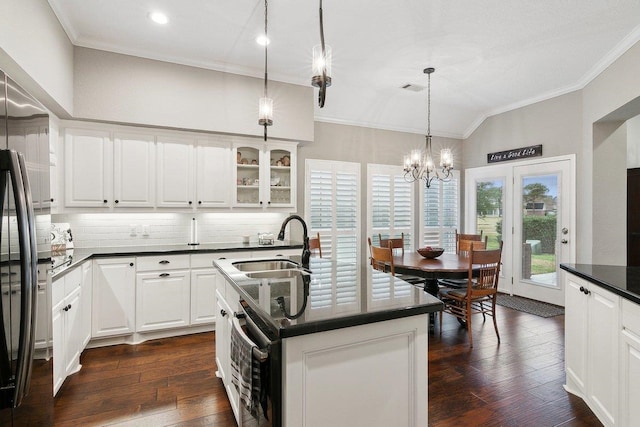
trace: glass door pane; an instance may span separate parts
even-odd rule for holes
[[[556,252],[557,236],[558,190],[559,178],[557,174],[545,175],[526,176],[522,177],[522,214],[521,218],[522,254],[521,276],[523,280],[530,280],[531,282],[551,286],[557,286],[557,259]]]
[[[487,249],[497,249],[502,238],[503,214],[504,199],[503,199],[504,179],[476,180],[476,225],[475,232],[479,234],[482,230],[483,236],[488,236],[487,245]]]

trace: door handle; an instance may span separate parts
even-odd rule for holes
[[[562,239],[561,242],[563,244],[567,244],[568,242],[568,240],[566,239]]]

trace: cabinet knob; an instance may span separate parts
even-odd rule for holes
[[[129,264],[132,268],[134,265],[134,263],[132,262]]]
[[[224,309],[221,309],[220,312],[221,316],[226,317],[227,313]]]
[[[107,203],[108,202],[105,198],[103,201],[103,203]]]
[[[202,203],[202,201],[198,201],[198,204],[201,205]]]
[[[271,201],[268,201],[269,206],[271,203]]]
[[[263,201],[260,201],[259,204],[262,205],[263,203]]]
[[[54,198],[51,198],[50,201],[53,202],[54,202]]]
[[[158,276],[161,277],[167,277],[171,275],[168,273],[162,273]]]
[[[188,204],[191,205],[192,205],[192,201],[189,201]]]
[[[118,204],[119,202],[118,198],[117,200],[116,198],[115,203]]]

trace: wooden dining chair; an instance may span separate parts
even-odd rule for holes
[[[388,265],[391,273],[391,274],[395,276],[395,269],[393,259],[393,253],[391,247],[379,247],[372,245],[371,238],[368,238],[368,240],[371,256],[371,264],[374,269],[385,272]]]
[[[484,240],[485,246],[488,242],[488,236],[484,236],[484,239],[483,237],[483,230],[481,230],[479,234],[467,234],[457,233],[457,229],[456,231],[456,253],[460,253],[460,241],[482,241]]]
[[[401,238],[387,238],[383,239],[380,233],[379,236],[380,247],[391,247],[395,253],[399,248],[402,255],[404,255],[404,233],[401,233]]]
[[[469,256],[472,250],[486,250],[486,243],[481,241],[471,240],[460,240],[458,243],[458,255]],[[466,288],[467,284],[467,279],[439,279],[437,284],[441,287],[459,289]]]
[[[473,348],[472,333],[472,315],[479,314],[492,316],[496,335],[500,343],[500,338],[497,325],[495,310],[502,249],[502,241],[498,250],[478,250],[474,248],[470,251],[467,284],[466,289],[440,289],[439,297],[445,305],[444,312],[451,314],[460,320],[463,325],[467,328],[470,348]],[[440,329],[442,334],[442,315],[440,321]],[[476,271],[474,276],[474,267]]]
[[[380,247],[390,247],[393,254],[398,254],[404,256],[404,250],[405,246],[404,237],[404,233],[401,233],[401,238],[383,238],[380,233],[379,236]],[[423,277],[403,274],[397,276],[406,281],[413,284],[424,284],[425,280]]]
[[[321,246],[320,235],[318,231],[317,236],[317,237],[310,238],[309,241],[309,248],[312,253],[313,254],[317,253],[320,258],[322,258],[322,250]]]

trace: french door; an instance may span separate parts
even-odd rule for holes
[[[564,306],[564,293],[558,272],[560,262],[575,262],[575,159],[573,155],[532,161],[470,169],[465,171],[466,205],[465,232],[482,232],[489,236],[488,247],[498,246],[500,239],[504,242],[502,259],[503,265],[499,287],[500,291]]]

